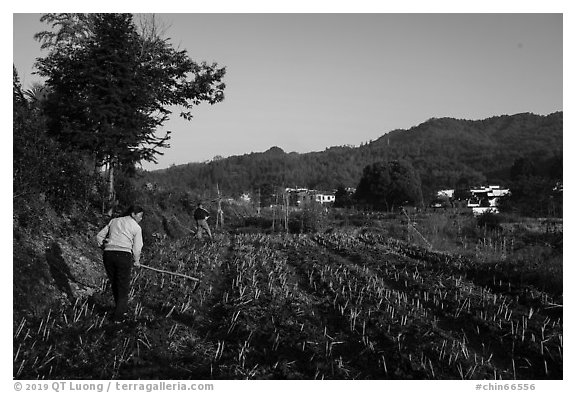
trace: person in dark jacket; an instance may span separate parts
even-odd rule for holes
[[[199,202],[193,214],[194,218],[196,222],[196,230],[197,228],[196,234],[197,238],[201,239],[203,231],[207,233],[210,239],[212,239],[211,231],[208,225],[207,220],[210,216],[208,210],[204,209],[202,204],[203,203]]]
[[[113,295],[115,303],[115,309],[113,315],[113,320],[118,323],[125,318],[128,307],[128,297],[130,289],[131,271],[133,265],[139,268],[141,251],[143,245],[141,228],[139,224],[143,217],[144,212],[142,208],[137,206],[132,206],[120,217],[112,219],[97,235],[97,243],[104,250],[103,257],[104,266],[108,277],[111,283]]]

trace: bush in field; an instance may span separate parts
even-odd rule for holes
[[[132,179],[132,175],[127,171],[117,170],[115,178],[115,188],[117,200],[119,205],[124,209],[131,205],[136,204],[142,205],[142,192],[139,190],[137,190],[133,180]]]
[[[289,231],[293,233],[313,233],[320,232],[326,229],[328,221],[326,209],[320,204],[312,202],[304,205],[302,210],[291,215],[289,222]]]
[[[502,219],[498,215],[490,212],[485,212],[478,217],[477,222],[478,227],[488,230],[493,231],[499,231],[502,229],[500,223],[501,225]]]
[[[352,192],[351,194],[344,186],[339,186],[336,191],[335,194],[335,198],[334,207],[339,208],[344,208],[351,207],[353,204]]]
[[[272,220],[270,218],[264,217],[253,216],[249,216],[244,219],[244,226],[247,227],[252,227],[262,229],[267,229],[271,228],[272,224]]]
[[[157,211],[151,210],[148,206],[144,206],[145,212],[145,219],[139,224],[142,228],[143,237],[145,242],[150,242],[155,236],[154,234],[162,235],[164,232],[163,219],[161,215]]]
[[[178,239],[190,234],[191,232],[185,229],[179,222],[176,217],[168,217],[164,216],[162,219],[163,228],[168,237],[174,239]]]

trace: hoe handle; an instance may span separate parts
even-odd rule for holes
[[[140,263],[140,267],[144,268],[161,273],[164,273],[172,275],[177,276],[183,277],[194,281],[201,281],[197,278],[178,273],[168,271],[154,268],[152,267],[141,264]]]

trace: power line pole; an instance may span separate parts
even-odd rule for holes
[[[221,205],[221,194],[219,189],[219,185],[217,182],[217,210],[216,223],[216,227],[220,226],[220,229],[222,229],[224,224],[223,211]]]
[[[278,204],[278,190],[276,190],[275,195],[275,202],[273,206],[272,213],[273,213],[272,220],[272,232],[274,232],[275,228],[276,212]]]
[[[289,229],[289,193],[286,191],[284,191],[284,197],[285,217],[285,229],[287,233]]]

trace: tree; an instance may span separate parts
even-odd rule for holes
[[[417,173],[409,162],[404,160],[393,160],[395,161],[373,163],[364,168],[362,177],[356,190],[355,197],[360,204],[376,210],[383,210],[390,211],[397,207],[407,204],[418,205],[422,205],[422,195],[420,178]]]
[[[23,94],[21,83],[15,66],[13,64],[13,111],[15,116],[17,111],[17,110],[27,106],[27,103],[24,92]]]
[[[342,185],[337,188],[335,195],[334,207],[350,207],[352,204],[352,196],[350,192],[343,186]]]
[[[543,217],[561,215],[562,213],[562,192],[558,190],[558,182],[562,180],[562,159],[559,155],[550,159],[539,162],[537,167],[530,159],[522,158],[516,159],[510,170],[512,181],[510,185],[510,194],[500,200],[499,205],[501,211],[512,212],[525,216]]]
[[[31,87],[31,88],[23,92],[26,98],[31,105],[39,109],[40,109],[42,105],[46,100],[48,95],[48,91],[47,87],[43,84],[39,82],[34,82]]]
[[[510,169],[510,177],[512,181],[516,181],[521,179],[523,177],[531,177],[536,175],[536,168],[532,161],[526,158],[517,158]]]
[[[563,159],[562,155],[557,155],[548,160],[546,164],[546,175],[550,178],[559,181],[563,181]]]
[[[23,92],[15,69],[13,75],[13,196],[14,200],[22,198],[26,199],[31,198],[36,200],[45,199],[58,211],[70,210],[73,205],[80,203],[86,206],[90,194],[93,181],[85,170],[83,157],[77,153],[64,150],[59,144],[47,135],[44,117],[34,96]],[[13,206],[22,206],[19,202]],[[37,196],[42,194],[41,199]]]
[[[190,121],[192,107],[202,102],[216,103],[223,100],[225,68],[218,68],[217,64],[196,63],[189,58],[187,52],[174,49],[167,39],[163,39],[157,35],[157,31],[148,27],[144,34],[139,34],[130,14],[47,14],[42,19],[59,30],[55,33],[43,32],[36,35],[51,52],[46,58],[38,59],[37,65],[40,75],[46,77],[46,85],[50,88],[46,108],[50,133],[72,148],[89,152],[98,166],[106,166],[108,170],[110,198],[114,195],[114,168],[132,165],[143,160],[156,162],[156,156],[162,154],[161,149],[169,147],[170,131],[161,137],[155,134],[171,114],[170,105],[182,108],[181,116]]]
[[[523,177],[513,183],[510,188],[510,194],[500,200],[499,205],[500,210],[504,212],[512,212],[523,216],[540,217],[552,216],[562,211],[561,206],[561,193],[557,196],[554,190],[556,182],[550,179],[538,176],[531,176],[529,177]]]
[[[274,204],[277,191],[277,189],[272,183],[266,182],[259,185],[257,190],[259,197],[259,203],[262,208],[267,207]]]

